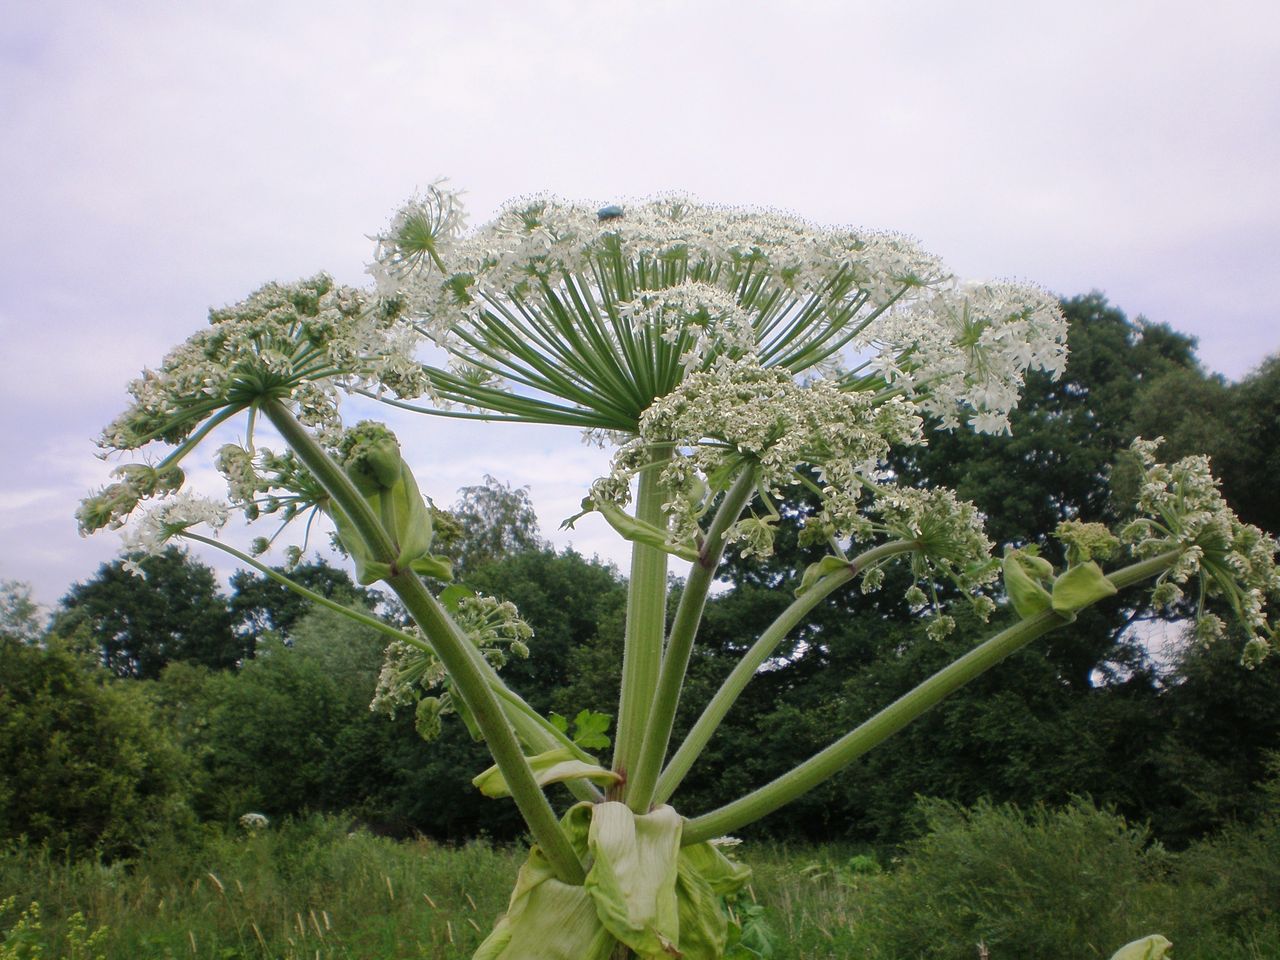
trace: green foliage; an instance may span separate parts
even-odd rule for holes
[[[253,650],[231,630],[231,619],[212,570],[172,546],[162,554],[144,557],[137,562],[144,576],[132,573],[121,559],[101,566],[93,579],[75,584],[63,599],[52,628],[55,633],[71,638],[83,630],[89,645],[98,652],[104,665],[118,676],[154,680],[169,662],[186,661],[217,669],[233,667]]]
[[[229,579],[232,591],[228,606],[238,635],[255,639],[264,638],[269,634],[279,639],[289,639],[297,623],[314,608],[312,602],[263,574],[240,569]],[[296,583],[312,591],[342,604],[372,610],[381,598],[376,592],[358,587],[344,570],[333,566],[321,558],[286,568],[276,568]]]
[[[0,640],[0,838],[24,837],[76,856],[97,852],[109,857],[133,854],[159,835],[184,827],[190,819],[186,801],[188,763],[158,724],[146,691],[137,685],[112,681],[104,671],[57,645],[43,649]]]
[[[39,903],[33,901],[21,914],[0,943],[0,960],[44,960],[44,929],[41,920]],[[83,915],[77,912],[66,919],[63,945],[56,955],[60,960],[105,960],[105,955],[100,950],[108,932],[100,927],[92,933],[88,933]],[[0,903],[0,919],[15,910],[16,898],[10,897]]]
[[[872,955],[883,957],[924,956],[970,960],[978,943],[985,943],[994,956],[1015,956],[1025,960],[1068,960],[1109,955],[1115,948],[1162,926],[1150,905],[1148,890],[1168,869],[1167,854],[1149,844],[1146,832],[1129,826],[1120,818],[1081,801],[1055,812],[1039,806],[1026,813],[984,803],[968,810],[943,802],[928,802],[921,808],[928,834],[909,845],[906,864],[865,898],[862,918]]]
[[[41,623],[41,614],[39,606],[33,599],[29,585],[16,581],[0,580],[0,637],[26,642],[34,642],[42,632]]]
[[[465,575],[487,564],[522,553],[542,549],[545,545],[539,535],[538,522],[527,488],[514,488],[487,474],[482,484],[461,488],[458,500],[449,513],[457,528],[449,554],[459,575]]]

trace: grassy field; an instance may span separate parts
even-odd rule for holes
[[[256,833],[212,833],[196,848],[153,849],[133,864],[63,863],[47,852],[13,848],[0,858],[0,902],[14,898],[0,918],[0,960],[152,960],[266,960],[468,958],[501,912],[523,853],[478,842],[452,848],[425,841],[399,843],[350,830],[343,820],[317,818]],[[882,871],[871,859],[842,850],[743,846],[740,854],[756,870],[753,885],[737,909],[768,944],[761,952],[776,959],[979,957],[980,939],[992,960],[1067,960],[1108,955],[1127,938],[1161,929],[1175,940],[1177,960],[1259,960],[1280,956],[1280,891],[1274,884],[1280,865],[1264,863],[1241,882],[1213,889],[1214,861],[1175,877],[1161,854],[1131,843],[1124,850],[1059,852],[1053,864],[1038,866],[1048,834],[1032,832],[1009,848],[982,835],[975,820],[960,830],[992,864],[977,868],[962,848],[919,849],[906,864]],[[1056,843],[1106,847],[1110,843],[1086,817],[1071,836],[1058,836],[1071,825],[1049,824]],[[1034,891],[1036,885],[1054,886],[1053,871],[1077,870],[1075,887]],[[1221,856],[1271,857],[1277,845],[1265,840],[1252,854],[1239,845]],[[21,917],[32,901],[39,903],[40,917]],[[1144,857],[1145,867],[1123,863],[1130,856]],[[1019,931],[1033,927],[1037,934],[1021,940]],[[1010,833],[996,820],[985,829]]]

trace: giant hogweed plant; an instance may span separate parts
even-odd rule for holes
[[[886,465],[893,448],[921,444],[926,418],[950,428],[1005,433],[1027,370],[1062,371],[1067,327],[1052,297],[1027,285],[959,283],[939,261],[898,235],[823,228],[774,212],[717,208],[677,199],[599,208],[541,198],[512,203],[489,225],[468,233],[457,196],[439,182],[408,203],[375,239],[372,289],[341,287],[325,276],[260,289],[240,304],[211,312],[209,325],[129,386],[134,403],[103,432],[104,453],[143,450],[150,460],[126,464],[78,513],[83,531],[122,526],[142,501],[154,501],[125,534],[131,549],[156,549],[174,537],[219,546],[277,579],[288,577],[206,535],[238,507],[250,518],[328,520],[364,584],[382,582],[400,598],[416,626],[403,632],[354,611],[344,612],[391,636],[376,702],[413,708],[427,737],[453,711],[489,746],[495,764],[474,778],[480,792],[516,803],[534,841],[506,911],[475,956],[484,960],[681,956],[696,960],[723,957],[735,937],[727,902],[749,877],[717,839],[766,815],[831,777],[965,683],[1090,605],[1147,582],[1163,604],[1192,591],[1202,638],[1223,632],[1216,610],[1230,610],[1250,629],[1245,661],[1264,657],[1273,639],[1264,604],[1277,590],[1276,543],[1232,515],[1201,457],[1160,465],[1153,442],[1134,445],[1144,473],[1135,519],[1120,531],[1072,521],[1057,528],[1061,557],[1014,549],[995,559],[978,511],[948,490],[899,485]],[[584,489],[583,512],[597,512],[632,545],[624,658],[612,758],[598,717],[583,713],[575,726],[537,714],[497,673],[507,655],[526,655],[530,632],[510,606],[451,585],[448,561],[432,554],[432,512],[389,429],[376,422],[342,423],[339,400],[352,393],[440,417],[568,425],[615,449],[610,472]],[[936,637],[953,628],[943,604],[968,601],[985,617],[1002,601],[1019,619],[775,780],[710,810],[678,812],[679,788],[746,684],[813,609],[838,590],[877,591],[890,564],[906,565],[914,580],[907,597]],[[789,607],[755,640],[680,743],[671,744],[674,719],[709,590],[728,544],[747,557],[769,555],[781,507],[802,492],[819,500],[803,535],[828,553],[804,571]],[[221,503],[183,492],[183,459],[235,417],[243,439],[216,452],[229,494]],[[675,615],[666,623],[668,572],[686,574]],[[259,444],[254,427],[265,419],[285,444],[277,450]],[[547,791],[561,783],[577,801],[558,813]]]

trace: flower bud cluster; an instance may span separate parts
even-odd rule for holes
[[[125,464],[113,472],[121,479],[82,501],[76,513],[81,535],[87,535],[105,527],[117,530],[142,499],[168,495],[180,489],[184,480],[183,471],[177,467],[156,468],[143,464]]]
[[[387,646],[370,710],[394,716],[398,708],[415,707],[418,731],[426,739],[433,739],[439,734],[441,717],[459,710],[461,705],[442,662],[430,650],[425,641],[416,644],[401,640],[394,640]],[[461,596],[451,605],[455,622],[493,667],[498,670],[513,656],[526,659],[530,653],[527,641],[533,637],[533,630],[520,616],[514,604],[484,595]],[[421,641],[421,631],[416,627],[410,627],[411,633]]]
[[[1256,663],[1268,654],[1275,633],[1265,612],[1269,601],[1280,597],[1280,570],[1275,563],[1280,544],[1255,526],[1241,522],[1222,497],[1206,456],[1191,456],[1168,465],[1156,461],[1156,452],[1161,441],[1136,440],[1131,448],[1143,470],[1137,506],[1141,517],[1122,529],[1121,538],[1139,559],[1177,550],[1181,555],[1156,586],[1156,603],[1171,604],[1181,598],[1181,587],[1193,578],[1200,578],[1200,599],[1196,636],[1205,641],[1222,634],[1222,619],[1203,610],[1204,599],[1224,600],[1250,635],[1244,651],[1245,663]]]

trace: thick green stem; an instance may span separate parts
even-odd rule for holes
[[[851,561],[848,566],[824,577],[791,603],[761,635],[722,684],[660,776],[653,802],[664,803],[673,794],[707,745],[734,703],[764,663],[782,641],[817,605],[869,567],[890,557],[917,549],[915,543],[894,541],[868,550]]]
[[[774,781],[731,803],[686,823],[681,842],[690,845],[722,835],[763,817],[817,786],[924,713],[951,693],[1035,639],[1073,620],[1050,609],[1006,628],[938,672],[839,740]],[[1181,551],[1173,551],[1132,565],[1108,576],[1118,590],[1164,572],[1176,561]]]
[[[533,836],[559,878],[566,883],[581,884],[586,874],[535,778],[491,685],[501,682],[413,571],[400,571],[386,580],[429,640],[475,720]],[[284,405],[274,400],[263,401],[262,410],[304,464],[352,522],[368,549],[379,561],[394,565],[397,552],[391,539],[348,477]]]
[[[649,716],[640,757],[628,784],[628,803],[636,813],[646,813],[653,799],[658,773],[667,750],[683,684],[694,642],[705,607],[706,599],[725,549],[727,531],[738,518],[753,493],[757,478],[756,469],[750,468],[743,472],[725,494],[708,530],[697,561],[693,565],[686,580],[668,638],[653,706]]]
[[[622,671],[622,679],[613,768],[626,778],[636,765],[641,752],[647,719],[651,709],[660,671],[665,624],[668,554],[663,550],[633,541]],[[665,524],[662,507],[664,493],[660,480],[661,471],[670,455],[669,448],[653,450],[655,462],[640,472],[635,516],[639,520],[659,528]]]

